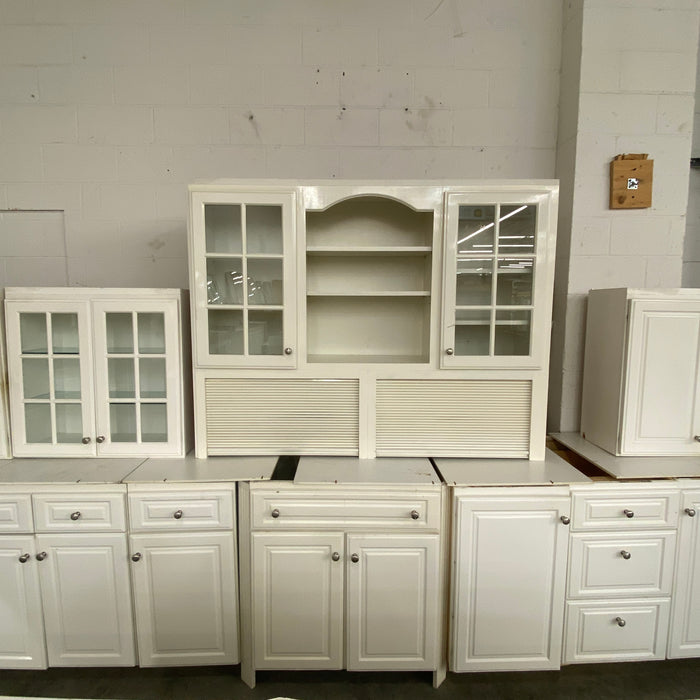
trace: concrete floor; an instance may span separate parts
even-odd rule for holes
[[[240,681],[239,667],[208,667],[165,669],[50,669],[46,671],[0,671],[0,695],[63,698],[104,698],[128,700],[206,700],[267,699],[281,696],[307,700],[398,700],[412,699],[452,700],[469,698],[506,700],[513,699],[521,700],[546,698],[611,700],[634,699],[684,700],[700,698],[700,659],[654,662],[569,666],[558,672],[451,674],[437,691],[431,687],[432,674],[422,673],[274,672],[258,672],[258,686],[252,691]]]

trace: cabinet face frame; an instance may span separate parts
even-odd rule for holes
[[[296,367],[299,350],[297,346],[297,306],[296,251],[297,192],[289,188],[280,189],[268,188],[260,191],[242,190],[237,192],[197,191],[191,193],[190,220],[191,233],[189,239],[191,302],[192,306],[194,358],[197,367],[260,368],[264,367],[292,369]],[[283,273],[283,298],[281,307],[283,328],[282,343],[283,352],[279,355],[247,354],[212,354],[209,349],[209,333],[208,310],[217,310],[217,305],[209,305],[207,293],[207,265],[205,205],[267,205],[280,206],[282,211],[282,253],[274,259],[281,258]],[[243,241],[241,252],[227,254],[223,257],[239,258],[247,264],[248,258],[257,255],[245,252]],[[247,313],[242,304],[234,306],[221,305],[221,310],[241,309],[243,323],[247,322]]]
[[[445,194],[443,289],[442,305],[443,315],[439,366],[443,369],[492,368],[540,368],[546,366],[549,353],[553,280],[553,268],[556,239],[557,194],[555,189],[493,187],[484,186],[472,188],[456,188]],[[502,305],[496,303],[496,279],[491,280],[491,300],[488,305],[475,306],[491,313],[490,344],[492,350],[495,342],[494,309],[503,309],[507,311],[530,310],[530,352],[526,355],[459,355],[455,353],[457,255],[459,211],[461,205],[471,206],[508,205],[534,205],[536,209],[535,254],[522,254],[522,258],[533,259],[532,299],[529,305]],[[494,265],[505,255],[497,251],[497,238],[495,235],[493,252],[488,254]],[[520,257],[516,252],[511,257]]]

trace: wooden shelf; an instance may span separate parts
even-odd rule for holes
[[[332,256],[368,256],[399,255],[408,255],[425,256],[432,253],[432,248],[429,246],[308,246],[306,250],[307,255]]]
[[[428,357],[401,355],[368,355],[316,354],[308,354],[307,359],[308,363],[363,364],[394,364],[398,363],[403,364],[424,364],[428,362]]]
[[[330,292],[316,291],[307,291],[307,297],[370,297],[397,298],[430,297],[430,291],[373,291],[361,290],[359,291]]]

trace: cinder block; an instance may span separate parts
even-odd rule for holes
[[[354,0],[349,3],[328,3],[333,6],[336,21],[342,25],[360,25],[368,27],[407,27],[413,24],[414,14],[410,5],[404,0],[383,0],[379,3],[375,0]],[[275,0],[276,4],[284,3],[284,0]],[[307,4],[316,4],[311,1],[307,0]]]
[[[484,150],[484,169],[483,176],[498,178],[553,178],[555,174],[555,148],[525,148],[521,147],[507,148],[486,146]]]
[[[610,255],[611,225],[610,217],[591,217],[579,216],[571,227],[571,251],[573,255],[580,256]]]
[[[101,182],[114,181],[116,177],[116,148],[109,146],[95,146],[67,144],[49,144],[42,147],[45,180],[49,182]]]
[[[261,146],[179,146],[173,147],[173,173],[175,182],[188,183],[199,179],[259,177],[267,176],[265,148]]]
[[[229,110],[230,130],[230,143],[235,144],[296,145],[302,145],[304,141],[304,109],[295,107],[285,108],[253,107],[249,108],[238,108]]]
[[[374,67],[353,67],[342,70],[339,77],[340,87],[340,98],[343,106],[366,107],[405,107],[413,104],[413,72],[400,68]]]
[[[78,110],[78,138],[80,143],[91,144],[123,145],[152,143],[154,139],[153,126],[153,109],[149,107],[131,106],[80,106]]]
[[[581,93],[579,104],[579,131],[586,132],[620,134],[653,134],[656,127],[656,115],[657,99],[656,95],[630,94],[613,94]]]
[[[81,104],[112,104],[114,100],[114,74],[111,67],[95,66],[52,66],[38,68],[39,98],[42,103]]]
[[[151,145],[144,146],[122,146],[117,149],[117,168],[118,180],[124,182],[161,183],[175,180],[175,169],[173,153],[171,146]]]
[[[523,39],[520,28],[515,23],[508,28],[474,28],[466,19],[461,26],[455,26],[444,40],[450,42],[454,66],[477,70],[481,69],[492,70],[511,69],[519,65],[526,75],[532,75],[533,66],[529,65],[525,59],[526,52],[523,46]],[[553,41],[558,42],[559,38],[547,37],[544,33],[538,36],[538,40],[546,42]]]
[[[29,257],[40,255],[45,258],[57,257],[65,258],[66,250],[63,212],[18,211],[0,212],[0,256],[15,258]]]
[[[42,159],[41,146],[34,144],[8,144],[0,143],[0,180],[8,183],[17,182],[40,182],[42,178]]]
[[[238,24],[232,27],[230,40],[228,61],[234,64],[276,66],[298,65],[302,63],[302,31],[300,26],[290,25],[279,25],[247,26]]]
[[[609,203],[609,177],[607,174],[603,176],[576,176],[574,183],[573,215],[574,221],[579,215],[588,216],[610,216]]]
[[[228,143],[229,135],[228,110],[223,107],[156,107],[154,111],[154,134],[156,143],[201,145],[210,144],[221,144]]]
[[[134,259],[127,257],[118,258],[97,256],[68,258],[68,286],[88,286],[103,287],[108,286],[184,288],[188,287],[187,264],[185,259],[175,258],[144,258]]]
[[[682,282],[683,266],[683,262],[680,256],[674,257],[651,257],[647,259],[647,275],[644,287],[655,288],[673,288],[680,287]]]
[[[694,94],[697,51],[688,51],[684,53],[657,51],[628,51],[621,54],[621,64],[620,85],[621,91]]]
[[[39,24],[50,24],[54,25],[82,23],[95,23],[101,20],[101,14],[109,3],[97,3],[92,0],[63,0],[59,3],[52,0],[36,0],[30,4],[24,0],[17,0],[33,8],[33,21]]]
[[[141,104],[148,105],[169,104],[178,105],[183,103],[187,94],[186,74],[177,66],[154,66],[143,65],[139,66],[118,66],[114,67],[115,102],[125,104]]]
[[[34,18],[33,8],[33,4],[24,0],[1,0],[0,5],[0,15],[4,24],[31,24]]]
[[[415,107],[434,109],[446,108],[453,109],[481,107],[486,107],[489,102],[489,72],[458,69],[448,69],[419,68],[415,70],[414,87],[414,98],[411,104]]]
[[[71,64],[73,59],[71,28],[67,27],[41,26],[33,25],[24,26],[7,25],[0,25],[0,64],[7,65],[40,65]]]
[[[66,286],[68,282],[67,267],[67,259],[63,257],[15,257],[10,260],[6,259],[5,270],[5,286]]]
[[[332,109],[322,108],[307,108],[305,112],[305,141],[307,145],[327,146],[331,145],[348,146],[365,146],[378,145],[379,111],[374,109],[336,108]]]
[[[145,220],[139,219],[131,220],[120,223],[120,235],[124,245],[124,252],[131,257],[150,257],[154,259],[178,259],[186,261],[187,257],[187,217],[180,219],[155,219]]]
[[[576,144],[576,155],[575,170],[577,177],[583,176],[587,177],[591,176],[599,178],[609,176],[609,162],[618,154],[616,136],[612,134],[603,134],[592,132],[582,132],[577,135]]]
[[[158,218],[164,220],[168,219],[177,220],[181,222],[186,222],[189,215],[189,206],[187,188],[184,184],[158,184],[153,187],[156,199],[156,213]]]
[[[524,125],[521,112],[515,108],[509,109],[475,108],[476,109],[453,110],[454,130],[453,142],[455,146],[497,147],[522,145],[524,140],[521,135]]]
[[[72,106],[60,106],[36,104],[36,105],[0,107],[0,125],[2,140],[7,143],[26,143],[30,144],[53,143],[75,143],[77,139],[77,121],[76,108]]]
[[[119,232],[119,222],[115,220],[107,220],[103,218],[91,219],[84,217],[66,217],[66,239],[67,253],[69,261],[81,258],[101,255],[105,257],[113,256],[117,258],[121,256],[121,242]]]
[[[291,178],[331,178],[338,177],[339,167],[339,158],[338,149],[323,147],[281,147],[274,146],[266,148],[267,166],[266,174],[270,177]]]
[[[610,256],[572,256],[570,263],[568,292],[575,294],[587,294],[590,289],[620,287],[646,287],[646,259],[638,256]]]
[[[411,109],[405,110],[385,109],[380,111],[380,123],[379,127],[380,141],[381,146],[422,146],[437,147],[450,145],[452,141],[452,112],[447,110],[431,110]],[[471,145],[456,142],[454,145]]]
[[[17,103],[34,103],[39,101],[39,95],[37,69],[33,67],[13,66],[0,66],[0,95],[4,104]]]
[[[158,24],[148,28],[149,44],[149,59],[152,64],[174,66],[219,65],[224,66],[230,64],[230,46],[232,39],[232,29],[230,25],[198,25],[190,22],[186,25]]]
[[[373,66],[378,64],[378,46],[377,29],[364,26],[344,26],[325,26],[305,27],[303,31],[303,63],[312,66],[334,66],[344,68],[355,66]]]
[[[598,93],[617,93],[620,89],[622,66],[622,53],[616,48],[616,44],[612,44],[603,49],[596,44],[594,48],[585,43],[582,48],[580,62],[580,91]]]
[[[87,65],[142,65],[148,62],[148,36],[146,27],[138,24],[118,25],[76,25],[73,30],[74,56],[75,62]]]
[[[7,207],[12,209],[33,210],[61,210],[71,215],[79,215],[82,205],[81,186],[77,183],[72,184],[58,183],[11,183],[6,186],[7,194]]]
[[[653,215],[649,213],[619,212],[628,216],[613,216],[611,222],[611,254],[616,255],[682,255],[682,236],[671,235],[669,217]]]
[[[453,65],[452,46],[452,35],[447,27],[427,27],[413,28],[389,26],[380,28],[379,33],[379,61],[380,65],[397,66],[419,66],[423,67],[438,66],[447,67]]]
[[[332,106],[339,105],[339,73],[337,69],[317,68],[306,66],[284,65],[264,69],[263,80],[265,88],[265,104],[269,106]]]
[[[682,286],[687,287],[696,288],[700,287],[700,262],[684,262],[682,269]]]
[[[90,219],[122,220],[126,217],[133,220],[139,220],[156,219],[156,207],[155,194],[152,188],[136,184],[113,183],[106,185],[86,185],[83,189],[84,196],[83,217]]]
[[[225,65],[192,65],[187,69],[189,73],[189,103],[199,105],[240,105],[244,106],[262,104],[264,99],[263,84],[263,69],[258,66],[244,66],[231,63]]]

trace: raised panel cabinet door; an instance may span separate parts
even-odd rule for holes
[[[140,666],[206,665],[239,663],[238,640],[237,580],[234,535],[231,531],[212,533],[183,532],[175,534],[131,535],[130,551]]]
[[[347,670],[432,670],[437,666],[438,652],[439,535],[406,535],[348,535],[346,570],[347,630]]]
[[[254,533],[252,537],[252,566],[254,666],[258,669],[343,669],[343,620],[344,534],[331,532],[327,533]]]
[[[39,581],[35,556],[36,551],[33,536],[0,536],[0,668],[11,669],[46,669],[46,653],[44,641],[44,629]]]
[[[634,300],[630,304],[630,311],[627,371],[621,435],[621,454],[700,454],[700,442],[694,438],[700,436],[700,393],[698,387],[700,372],[700,302],[687,300],[657,301]]]
[[[700,656],[700,490],[685,491],[682,496],[677,560],[675,578],[675,586],[673,594],[668,651],[668,658],[696,657]]]
[[[569,497],[548,497],[544,492],[541,496],[517,497],[458,497],[456,505],[453,548],[453,622],[451,658],[451,671],[521,670],[556,669],[560,667],[569,528],[559,519],[568,513]]]
[[[36,535],[36,546],[43,603],[49,666],[134,666],[135,660],[130,585],[127,558],[126,535],[122,533]]]

